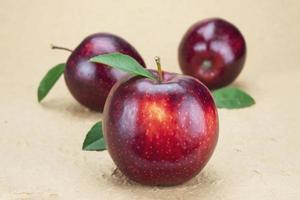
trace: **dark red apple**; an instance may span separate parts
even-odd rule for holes
[[[72,53],[68,59],[64,74],[66,83],[71,93],[78,102],[91,109],[97,111],[103,111],[104,104],[111,88],[116,82],[126,75],[125,72],[100,64],[92,63],[88,61],[91,57],[102,54],[109,53],[118,52],[129,55],[137,60],[141,65],[145,67],[145,64],[142,58],[133,46],[132,46],[126,41],[118,36],[106,33],[98,33],[89,36],[82,41],[79,45]]]
[[[131,179],[142,184],[153,185],[176,185],[187,181],[198,174],[208,161],[212,154],[218,139],[218,117],[216,107],[213,99],[208,88],[195,78],[188,76],[168,73],[164,73],[162,81],[153,80],[139,76],[126,78],[115,85],[111,90],[104,109],[103,131],[109,153],[117,166],[123,173]]]
[[[239,30],[231,23],[219,18],[214,18],[208,19],[199,22],[190,27],[184,36],[180,44],[178,53],[179,57],[179,62],[182,72],[185,74],[193,76],[203,82],[208,87],[211,89],[216,89],[227,85],[234,81],[241,71],[244,65],[246,54],[246,44],[243,36]]]

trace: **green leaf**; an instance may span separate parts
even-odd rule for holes
[[[216,104],[218,108],[223,108],[232,109],[248,107],[256,103],[255,102],[255,101],[250,95],[239,89],[234,87],[225,87],[227,88],[223,88],[213,91],[213,96]]]
[[[44,99],[54,85],[60,77],[64,72],[65,68],[65,63],[60,63],[62,64],[59,64],[50,69],[41,81],[38,88],[38,100],[39,102]]]
[[[143,76],[149,78],[153,80],[156,80],[155,76],[141,65],[133,58],[127,55],[119,53],[111,53],[109,54],[105,54],[99,55],[90,59],[91,62],[99,63],[107,65],[124,71],[134,75],[138,75]]]
[[[105,142],[103,137],[102,126],[102,122],[97,122],[88,132],[83,144],[82,149],[88,151],[99,151],[106,150],[106,147]]]

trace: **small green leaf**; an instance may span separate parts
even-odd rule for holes
[[[54,85],[60,77],[64,72],[65,68],[65,63],[60,63],[62,64],[59,64],[50,69],[41,81],[38,88],[38,100],[39,102],[44,99]]]
[[[88,132],[83,144],[82,149],[88,151],[99,151],[106,150],[106,147],[105,142],[103,137],[102,126],[102,122],[97,122]]]
[[[155,76],[149,71],[142,66],[133,58],[127,55],[119,53],[112,53],[108,54],[105,54],[99,55],[90,59],[91,62],[99,63],[107,65],[124,71],[134,75],[138,75],[143,76],[149,78],[153,80],[156,80]]]
[[[227,88],[223,88],[213,91],[213,96],[216,104],[218,108],[223,108],[232,109],[248,107],[254,104],[255,104],[255,100],[248,94],[241,90],[237,88],[231,87],[225,87]]]

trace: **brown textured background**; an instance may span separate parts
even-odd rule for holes
[[[250,200],[254,199],[273,200],[294,200],[300,198],[300,122],[299,118],[300,86],[300,0],[275,0],[271,1],[251,0],[246,1],[196,0],[184,1],[176,0],[128,1],[120,0],[116,1],[44,0],[0,0],[0,160],[0,199],[134,199],[161,199]],[[177,60],[177,47],[182,36],[191,24],[201,19],[214,16],[220,16],[236,24],[245,36],[248,47],[248,55],[246,65],[242,73],[234,84],[250,93],[258,103],[253,107],[236,111],[219,110],[220,124],[220,136],[218,145],[214,155],[207,166],[199,176],[184,185],[164,188],[142,186],[128,182],[119,174],[111,176],[114,166],[107,152],[82,152],[81,146],[87,131],[95,122],[101,119],[100,114],[90,112],[78,104],[70,95],[62,78],[41,105],[37,103],[36,92],[39,81],[49,68],[60,62],[64,62],[68,56],[67,52],[49,50],[51,43],[73,48],[86,36],[94,32],[105,31],[121,35],[137,48],[151,69],[154,64],[153,57],[160,54],[165,70],[179,72]]]

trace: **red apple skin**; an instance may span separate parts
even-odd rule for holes
[[[211,89],[215,89],[226,86],[234,81],[240,73],[244,65],[246,56],[246,45],[244,37],[238,29],[231,23],[219,18],[211,18],[199,22],[190,27],[181,41],[178,52],[179,64],[183,73],[189,75],[193,76],[198,79]]]
[[[127,75],[125,72],[112,68],[102,64],[94,63],[89,62],[89,59],[97,55],[108,53],[118,52],[129,55],[137,60],[141,65],[145,67],[145,64],[142,58],[132,45],[123,39],[115,35],[107,33],[98,33],[86,37],[72,53],[67,61],[66,68],[64,74],[66,85],[73,96],[78,102],[92,110],[103,112],[105,102],[110,90],[115,83],[122,78]]]
[[[104,136],[110,155],[117,166],[128,178],[144,185],[168,186],[180,184],[185,182],[197,175],[206,164],[211,156],[217,143],[218,135],[218,117],[216,107],[213,99],[207,87],[193,77],[168,73],[164,73],[164,79],[162,83],[142,77],[130,77],[117,83],[111,91],[105,105],[103,125]]]

